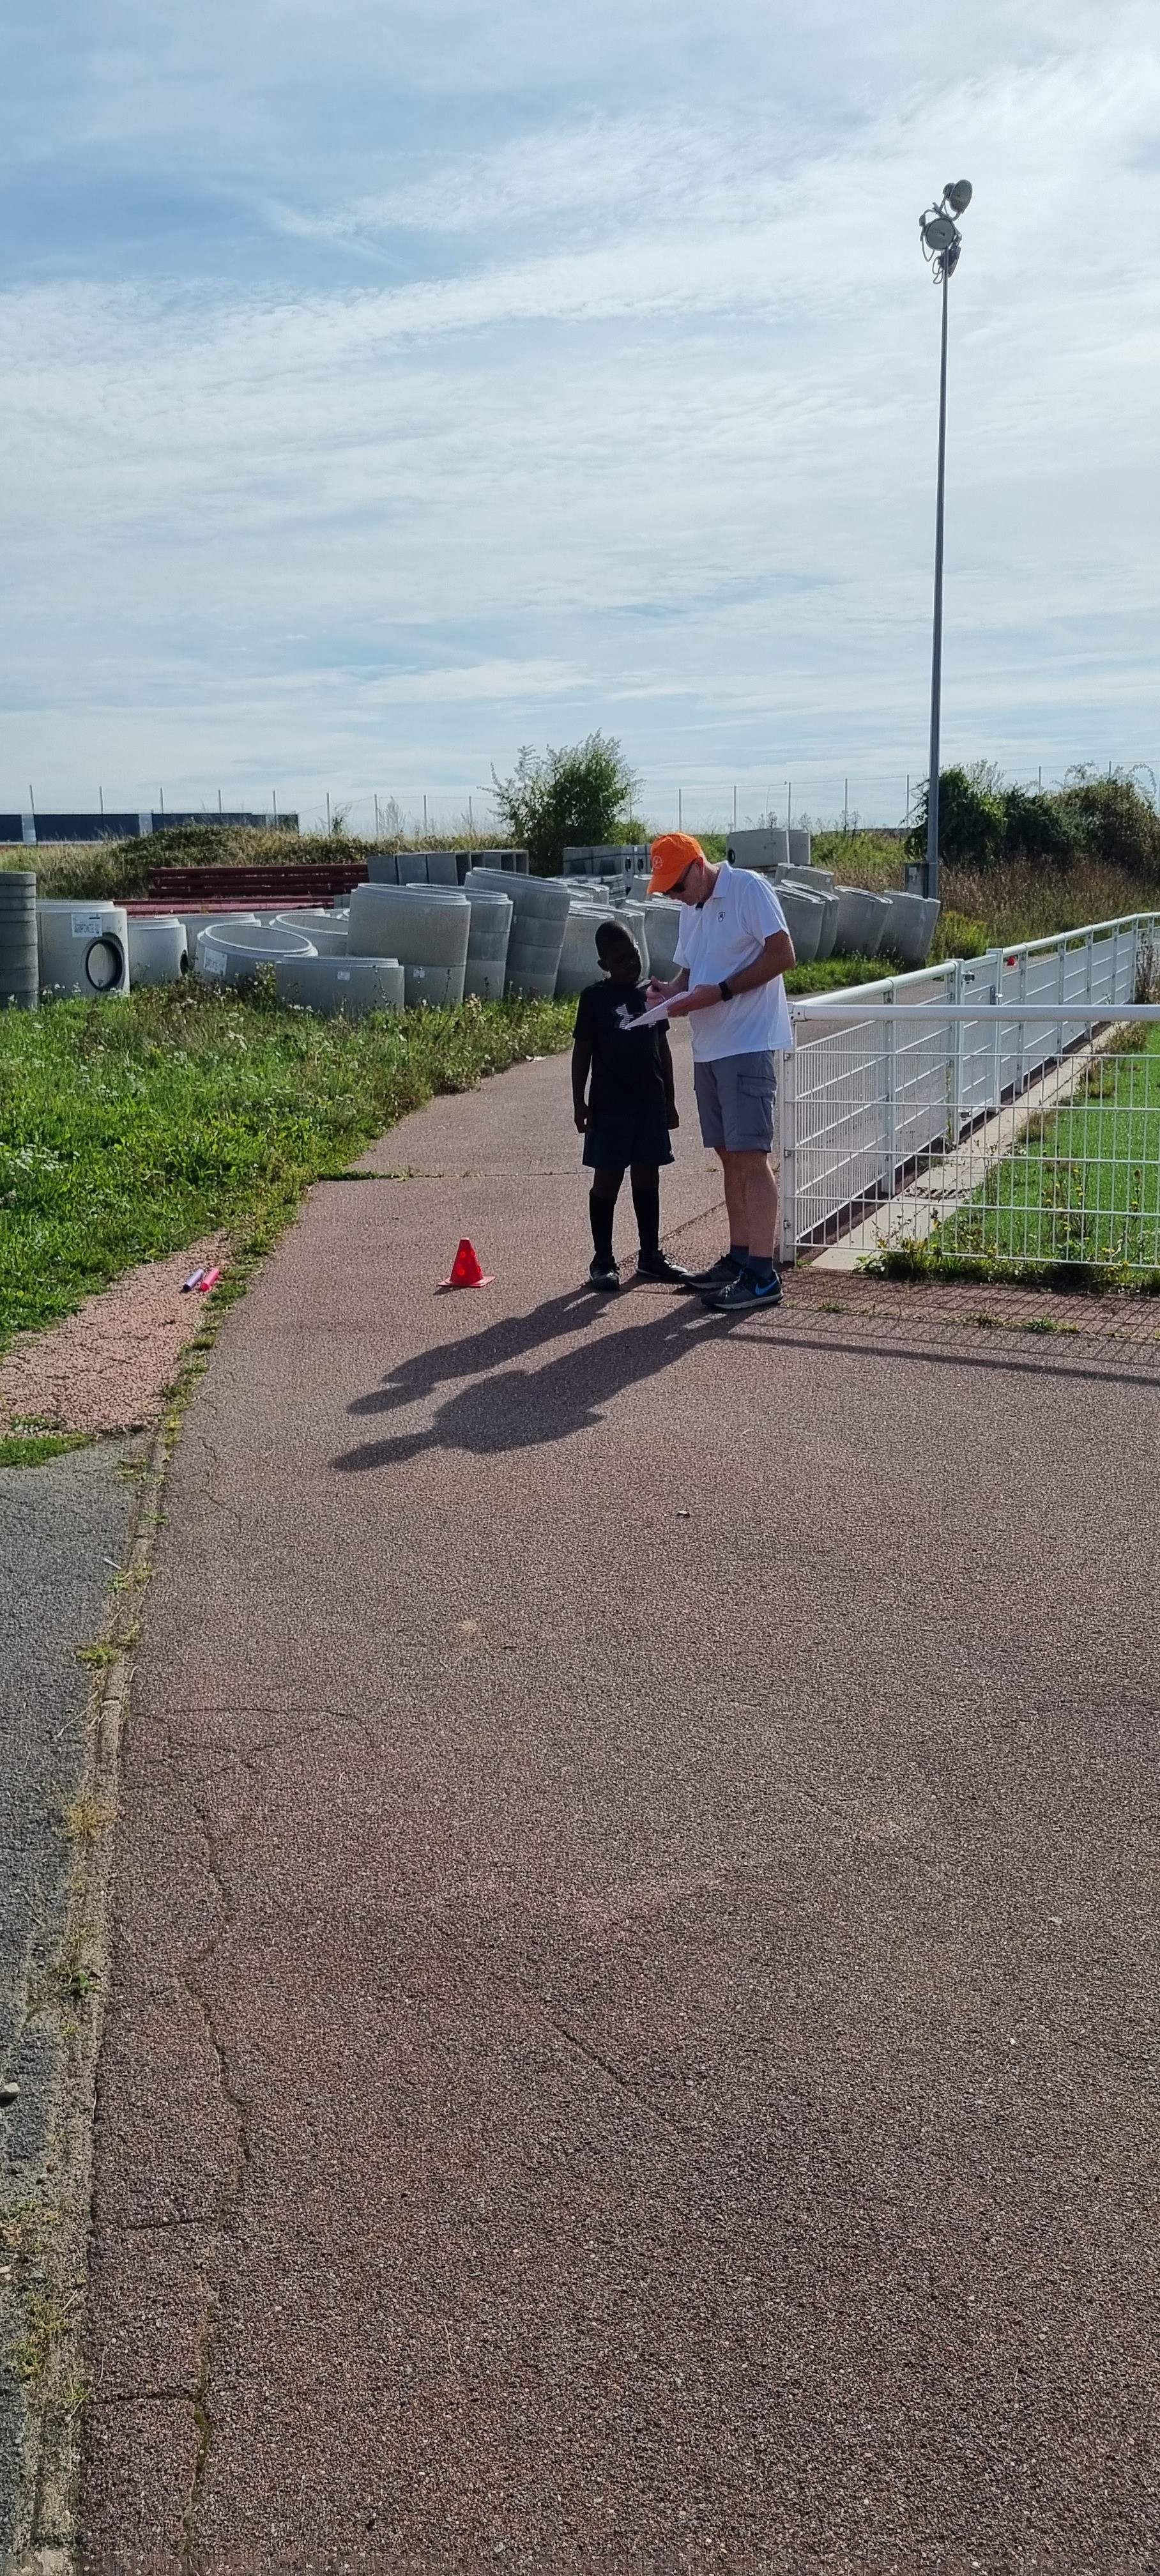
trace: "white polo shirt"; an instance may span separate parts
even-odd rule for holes
[[[721,982],[757,959],[767,938],[789,926],[770,881],[756,871],[736,868],[727,863],[721,866],[713,892],[701,907],[683,905],[675,956],[677,968],[688,968],[690,986]],[[688,1016],[694,1060],[709,1061],[736,1055],[791,1048],[794,1040],[782,976]]]

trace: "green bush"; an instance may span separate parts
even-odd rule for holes
[[[944,903],[939,918],[931,951],[931,963],[940,963],[945,960],[977,958],[985,954],[992,943],[985,920],[967,915]]]
[[[1131,772],[1097,776],[1088,768],[1072,770],[1062,791],[1052,801],[1066,820],[1074,848],[1097,862],[1123,868],[1145,881],[1160,882],[1160,818],[1151,799],[1141,790]]]
[[[989,765],[979,762],[967,769],[955,766],[939,773],[939,854],[946,864],[981,868],[998,863],[1005,851],[1005,811],[997,774]],[[928,785],[923,786],[916,822],[906,840],[906,850],[911,859],[924,859],[926,852],[928,816]]]
[[[537,753],[528,746],[521,748],[513,774],[503,782],[492,772],[499,829],[514,845],[528,850],[534,874],[560,874],[564,848],[646,837],[644,829],[631,818],[631,807],[639,785],[616,740],[596,732],[579,745]]]
[[[1002,792],[1003,830],[1002,858],[1042,861],[1053,866],[1068,865],[1084,855],[1085,840],[1063,798],[1014,786]]]
[[[939,772],[939,848],[944,865],[976,875],[1025,862],[1058,871],[1089,864],[1121,869],[1143,885],[1160,885],[1160,815],[1131,772],[1098,776],[1084,767],[1071,772],[1062,789],[1042,791],[1004,784],[995,765],[979,762]],[[907,853],[915,859],[925,856],[928,800],[924,785],[916,824],[906,840]]]

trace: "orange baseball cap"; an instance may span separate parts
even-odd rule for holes
[[[681,832],[663,834],[653,843],[651,851],[652,868],[648,893],[666,893],[677,883],[694,861],[705,859],[705,853],[696,838]]]

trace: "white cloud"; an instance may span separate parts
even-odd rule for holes
[[[1160,292],[1154,274],[1160,47],[1137,11],[1057,13],[1048,38],[1031,9],[986,10],[945,87],[926,39],[898,84],[900,12],[860,101],[832,117],[808,46],[793,66],[801,109],[787,133],[767,87],[727,107],[718,63],[701,96],[693,53],[652,112],[560,95],[483,144],[478,129],[389,186],[312,189],[290,194],[265,134],[253,199],[276,211],[246,275],[98,276],[63,257],[0,299],[7,401],[0,417],[0,471],[10,498],[0,805],[35,766],[55,801],[84,793],[95,755],[117,794],[278,774],[280,794],[477,782],[521,742],[611,725],[656,784],[802,771],[802,792],[833,804],[851,762],[871,784],[922,768],[928,640],[937,305],[918,263],[917,212],[963,166],[977,188],[953,296],[946,718],[948,749],[1058,768],[1070,757],[1147,757],[1156,720],[1154,427]],[[852,8],[830,9],[830,29],[865,67],[865,30]],[[437,96],[436,68],[410,27],[410,77]],[[297,49],[322,41],[316,16],[285,11]],[[737,61],[750,59],[754,25],[742,11]],[[86,109],[100,126],[108,69]]]

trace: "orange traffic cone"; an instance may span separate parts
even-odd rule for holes
[[[464,1237],[459,1244],[450,1275],[441,1285],[446,1289],[479,1287],[493,1283],[491,1275],[485,1275],[470,1239]]]

